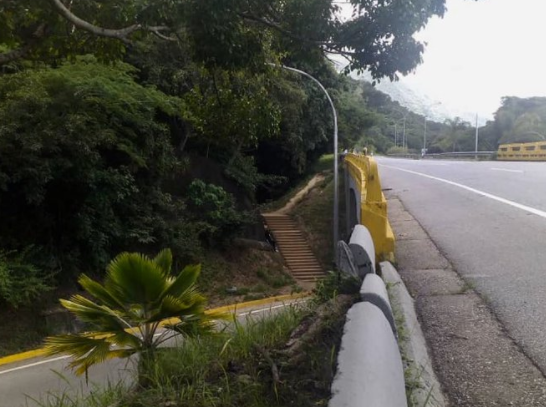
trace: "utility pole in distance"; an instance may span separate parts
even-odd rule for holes
[[[423,145],[423,149],[426,153],[426,138],[427,122],[427,118],[425,114],[424,119],[424,132]]]
[[[478,144],[479,136],[478,117],[478,113],[476,113],[476,119],[475,138],[475,152],[476,152],[475,157],[476,161],[478,158]]]

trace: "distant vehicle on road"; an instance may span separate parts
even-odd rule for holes
[[[500,144],[497,153],[497,159],[503,161],[546,161],[546,141],[541,141],[539,142],[522,143]]]

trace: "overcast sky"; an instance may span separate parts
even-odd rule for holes
[[[546,0],[447,0],[448,11],[443,19],[433,18],[424,30],[417,36],[428,43],[424,56],[424,63],[418,67],[415,73],[402,79],[402,82],[441,102],[465,111],[476,111],[483,115],[490,116],[500,105],[501,96],[546,96],[546,48],[543,43],[546,38]]]

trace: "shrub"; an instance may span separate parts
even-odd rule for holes
[[[20,253],[0,251],[0,298],[11,306],[15,308],[21,305],[29,305],[37,298],[44,293],[52,289],[52,275],[45,273],[34,265],[30,264],[26,258],[30,248],[28,248]]]
[[[210,241],[215,238],[224,240],[234,235],[241,230],[243,226],[251,222],[255,218],[249,211],[237,211],[233,196],[226,191],[220,186],[206,183],[196,178],[190,185],[188,189],[188,203],[190,208],[196,216],[203,220],[202,227],[202,235]]]

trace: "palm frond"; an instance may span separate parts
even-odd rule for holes
[[[124,304],[110,292],[101,284],[93,280],[84,274],[82,274],[78,280],[79,284],[90,294],[98,300],[110,308],[124,308]]]
[[[142,346],[142,340],[139,336],[132,333],[133,330],[129,331],[121,330],[123,331],[117,331],[107,338],[109,342],[118,346],[127,347],[135,350],[139,350]]]
[[[164,276],[168,276],[171,272],[172,267],[173,259],[172,253],[170,249],[163,249],[153,260],[155,264],[156,264],[163,270]]]
[[[112,260],[107,269],[107,276],[105,282],[105,286],[108,291],[115,293],[116,297],[122,298],[125,303],[132,304],[147,304],[156,300],[167,287],[167,283],[161,267],[144,255],[137,253],[122,253]]]
[[[211,335],[215,330],[215,320],[214,320],[202,315],[193,315],[184,317],[179,323],[166,326],[166,328],[174,331],[180,334],[185,337],[193,337],[205,335]]]
[[[172,280],[168,287],[162,294],[161,297],[168,296],[179,297],[183,295],[187,290],[194,286],[201,271],[201,264],[186,266],[179,274],[179,275]]]
[[[60,300],[62,306],[77,316],[82,321],[91,323],[97,326],[102,330],[122,330],[131,327],[130,322],[125,320],[120,313],[106,306],[101,306],[86,298],[80,295],[73,295],[70,300]]]
[[[87,335],[75,335],[71,334],[49,337],[45,339],[45,346],[46,354],[50,355],[67,354],[73,357],[78,358],[84,357],[90,352],[97,348],[109,348],[111,345],[106,338],[96,337],[101,334],[98,332],[94,332]]]
[[[158,309],[146,322],[155,322],[174,317],[178,317],[181,315],[193,315],[197,311],[204,311],[204,307],[198,307],[202,301],[201,302],[199,297],[199,303],[195,303],[192,298],[178,298],[171,296],[165,296],[163,299]]]
[[[65,354],[70,355],[72,359],[68,366],[72,369],[79,375],[85,373],[89,367],[95,364],[101,363],[108,359],[119,357],[128,357],[137,352],[139,350],[134,348],[120,349],[112,349],[112,337],[97,337],[100,333],[94,332],[87,335],[63,335],[46,338],[45,343],[46,353],[50,355]]]

